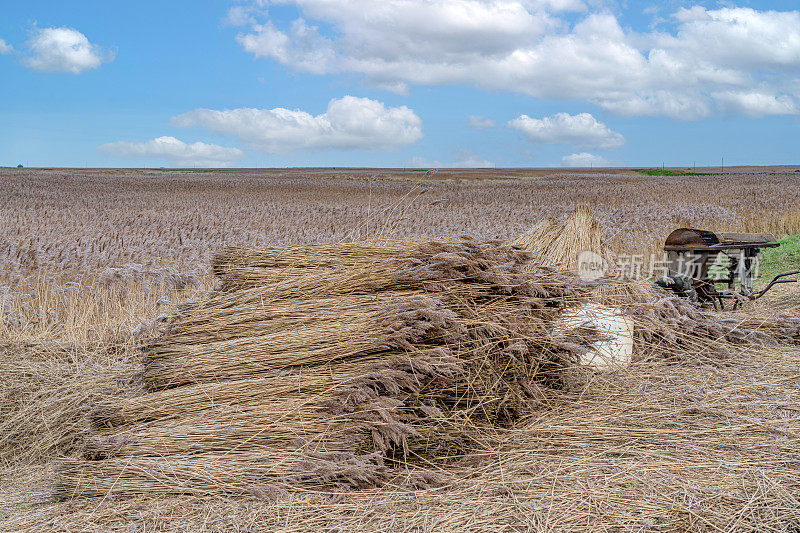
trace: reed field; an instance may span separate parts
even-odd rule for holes
[[[192,171],[188,170],[0,169],[0,531],[588,531],[799,531],[800,519],[800,291],[787,285],[737,313],[720,313],[696,307],[639,279],[582,279],[574,273],[574,250],[592,249],[612,264],[617,256],[657,254],[670,230],[683,226],[792,235],[800,233],[800,174],[793,167],[698,169],[698,175],[650,175],[632,170],[471,170],[423,171],[332,169]],[[564,311],[584,306],[616,309],[633,333],[630,364],[592,370],[585,363],[604,337],[600,331],[563,322]]]
[[[292,244],[380,238],[400,240],[448,240],[465,234],[480,239],[513,239],[544,217],[564,218],[577,204],[586,203],[609,231],[607,239],[617,252],[644,253],[659,250],[668,228],[690,225],[717,230],[770,231],[780,235],[800,233],[800,173],[781,167],[701,176],[650,176],[630,171],[602,172],[498,170],[425,172],[292,170],[280,171],[249,171],[65,170],[5,169],[0,171],[0,261],[6,280],[36,272],[67,275],[67,279],[96,274],[104,268],[138,265],[146,269],[171,268],[183,273],[201,273],[215,251],[230,245]]]

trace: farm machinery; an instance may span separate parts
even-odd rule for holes
[[[661,286],[702,305],[713,305],[715,309],[724,310],[728,301],[737,310],[744,303],[758,299],[777,284],[798,282],[790,277],[799,274],[798,270],[779,274],[758,292],[754,288],[754,281],[758,278],[761,249],[780,246],[775,237],[768,233],[740,233],[718,232],[689,228],[680,228],[670,233],[665,242],[667,274],[655,283]]]

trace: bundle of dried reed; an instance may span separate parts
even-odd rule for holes
[[[279,248],[259,248],[246,252],[239,248],[228,249],[216,256],[213,262],[215,274],[220,278],[222,291],[239,291],[251,288],[269,289],[277,297],[297,298],[299,293],[309,296],[373,293],[377,291],[428,288],[433,283],[469,281],[497,284],[510,284],[513,280],[505,278],[510,275],[519,277],[519,273],[508,273],[508,268],[530,263],[533,255],[518,247],[493,242],[491,247],[467,238],[457,243],[434,242],[399,244],[361,244],[357,243],[323,244],[287,247],[285,251]],[[537,261],[536,266],[547,273],[539,277],[544,281],[546,277],[556,275],[556,271],[545,268],[543,263]]]
[[[84,444],[84,460],[66,463],[59,471],[57,495],[127,492],[186,493],[241,492],[262,484],[343,484],[360,487],[388,479],[392,463],[418,457],[428,462],[466,453],[537,409],[572,379],[571,368],[602,334],[589,324],[566,330],[553,327],[562,310],[594,301],[613,306],[634,320],[637,356],[685,357],[693,353],[723,353],[732,343],[765,342],[766,336],[700,312],[690,304],[638,283],[584,282],[573,273],[548,267],[530,253],[502,243],[466,240],[456,243],[424,243],[378,251],[383,269],[367,258],[355,260],[357,247],[345,247],[346,266],[332,268],[319,276],[314,268],[296,267],[277,282],[261,287],[251,277],[248,288],[211,294],[207,299],[185,306],[147,350],[142,381],[150,393],[137,398],[101,403],[92,415],[93,427]],[[251,260],[270,265],[267,252],[253,251]],[[335,248],[327,247],[322,260],[335,263]],[[300,251],[286,252],[297,265],[305,262]],[[308,257],[308,264],[320,264],[320,258]],[[310,274],[290,277],[303,268]]]
[[[659,290],[644,280],[633,281],[599,280],[593,284],[592,300],[617,309],[634,321],[634,338],[637,357],[641,359],[653,356],[676,359],[691,359],[707,353],[717,358],[729,354],[740,344],[762,345],[785,341],[787,337],[780,335],[754,320],[731,316],[723,316],[703,310],[688,300]]]
[[[390,270],[375,272],[367,263],[335,269],[341,279],[352,280],[354,270],[361,273],[360,281],[344,290],[341,284],[322,285],[318,276],[215,295],[183,309],[146,353],[143,378],[152,394],[125,402],[100,405],[93,415],[94,428],[85,445],[85,457],[107,462],[119,457],[180,457],[227,451],[232,454],[283,453],[301,463],[320,454],[351,454],[354,461],[380,453],[368,462],[382,469],[382,460],[417,453],[433,455],[462,453],[484,428],[507,425],[543,399],[542,387],[558,386],[558,363],[572,359],[582,340],[551,337],[547,323],[585,291],[574,275],[545,267],[525,272],[532,255],[506,245],[465,240],[459,243],[430,243],[406,246]],[[71,469],[63,469],[61,479],[68,486]],[[347,246],[344,256],[352,257],[356,248]],[[96,468],[98,461],[87,461],[87,468]],[[385,276],[377,287],[373,279]]]
[[[282,280],[294,280],[309,274],[313,276],[328,275],[340,276],[345,268],[362,267],[361,272],[366,264],[377,267],[396,264],[396,261],[412,253],[419,246],[414,244],[392,243],[349,242],[332,244],[324,243],[290,246],[255,248],[230,247],[215,255],[212,261],[212,270],[221,281],[222,290],[228,291],[269,284],[273,284]],[[377,282],[380,276],[373,276],[370,281]]]
[[[800,317],[787,312],[780,312],[778,313],[767,310],[755,311],[746,309],[729,318],[727,322],[736,324],[738,328],[760,332],[768,338],[780,341],[785,344],[800,344]]]
[[[278,246],[254,248],[250,247],[229,247],[217,254],[211,262],[216,276],[224,277],[227,273],[227,269],[242,266],[257,268],[277,268],[292,267],[303,268],[342,267],[354,265],[369,260],[392,259],[412,252],[418,245],[414,243],[391,243],[358,241],[360,242],[326,243],[315,243],[290,246]]]
[[[527,250],[533,251],[549,257],[553,251],[554,236],[558,234],[561,230],[561,226],[553,217],[549,217],[543,219],[535,224],[523,234],[518,237],[514,243]]]

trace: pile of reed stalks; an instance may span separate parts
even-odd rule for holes
[[[81,458],[63,461],[58,470],[56,497],[141,493],[172,494],[244,493],[276,486],[365,487],[379,485],[396,475],[398,466],[412,462],[431,465],[493,446],[499,435],[523,418],[551,404],[553,393],[568,386],[577,360],[603,335],[589,325],[566,330],[552,326],[564,309],[593,301],[615,306],[634,319],[638,357],[678,357],[693,353],[713,355],[736,343],[764,341],[763,334],[714,320],[683,301],[637,283],[584,282],[571,272],[548,266],[542,258],[513,245],[467,239],[454,243],[312,245],[254,250],[227,249],[213,263],[223,289],[181,307],[157,340],[147,345],[141,379],[146,395],[98,403],[91,416]],[[434,483],[436,475],[423,475],[418,485]]]
[[[704,310],[688,300],[662,290],[645,281],[622,281],[602,279],[590,284],[592,288],[591,300],[616,309],[633,321],[635,354],[640,360],[652,357],[682,360],[696,358],[706,353],[717,359],[729,355],[743,345],[791,344],[792,326],[797,327],[798,319],[785,315],[778,320],[774,317],[755,319],[750,315],[724,315]]]
[[[800,345],[800,317],[785,311],[781,312],[777,312],[762,309],[758,310],[750,310],[746,308],[727,320],[732,321],[736,321],[742,329],[755,330],[761,332],[770,338],[784,344],[789,344]]]

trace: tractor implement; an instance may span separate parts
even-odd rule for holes
[[[774,248],[780,245],[771,233],[741,233],[719,232],[690,228],[681,228],[674,231],[667,237],[664,247],[666,254],[668,273],[657,284],[702,305],[713,305],[715,309],[724,310],[726,301],[731,301],[734,309],[738,309],[743,303],[758,299],[777,284],[798,282],[798,279],[786,279],[800,272],[795,271],[778,274],[763,290],[755,291],[753,285],[759,274],[760,253],[763,248]]]

